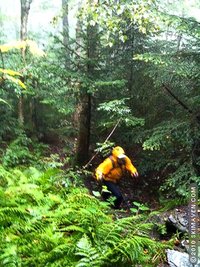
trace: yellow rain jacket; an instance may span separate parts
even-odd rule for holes
[[[112,151],[112,156],[109,157],[104,160],[97,168],[95,172],[97,180],[99,180],[99,178],[102,174],[104,180],[109,181],[115,182],[115,183],[122,177],[125,170],[129,171],[131,174],[135,174],[137,171],[136,169],[131,162],[131,161],[128,156],[126,156],[124,151],[121,147],[117,146]],[[119,159],[123,159],[124,164],[119,164]]]

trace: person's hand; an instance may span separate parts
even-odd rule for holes
[[[103,179],[103,173],[101,172],[96,172],[96,177],[97,181],[102,181]]]
[[[136,179],[139,175],[137,171],[133,172],[131,174],[132,177],[136,177]]]

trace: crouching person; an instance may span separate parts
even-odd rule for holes
[[[114,203],[114,207],[115,209],[119,209],[123,200],[123,198],[122,194],[118,185],[119,180],[124,176],[125,172],[126,171],[130,172],[131,176],[136,177],[138,177],[138,173],[136,168],[133,165],[131,161],[127,155],[126,157],[124,150],[119,146],[116,147],[112,149],[112,155],[107,158],[96,168],[95,172],[95,176],[97,180],[97,181],[101,181],[103,186],[106,186],[107,190],[107,192],[102,192],[102,197],[106,200],[108,200],[110,196],[114,196],[115,198]]]

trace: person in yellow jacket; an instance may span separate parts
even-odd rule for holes
[[[107,188],[110,193],[115,197],[114,204],[114,208],[118,209],[123,201],[123,197],[119,188],[117,184],[124,174],[125,170],[126,171],[130,172],[131,176],[138,177],[138,173],[136,168],[133,165],[129,157],[125,155],[125,152],[122,147],[118,146],[116,146],[112,151],[112,155],[104,160],[96,169],[95,172],[95,176],[97,180],[97,181],[101,181]],[[109,195],[104,195],[105,200],[109,199]]]

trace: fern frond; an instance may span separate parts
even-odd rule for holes
[[[17,201],[18,199],[18,202],[23,203],[22,199],[27,200],[26,202],[30,203],[34,203],[38,205],[39,205],[40,201],[44,198],[43,192],[40,189],[38,185],[29,183],[28,184],[27,179],[21,172],[17,172],[18,176],[19,174],[19,179],[17,179],[18,183],[15,185],[11,186],[11,185],[5,190],[5,194],[13,198],[14,196]],[[16,172],[13,173],[16,174]]]
[[[77,257],[75,255],[74,257],[75,247],[72,240],[63,244],[62,243],[57,245],[43,257],[43,265],[47,264],[46,263],[46,262],[50,262],[52,266],[72,266],[74,267],[75,265],[74,261],[75,262],[77,261]],[[67,241],[66,239],[65,241]]]
[[[3,223],[13,223],[13,222],[21,220],[26,221],[31,217],[29,213],[25,210],[23,208],[13,207],[5,207],[0,209],[0,222]]]
[[[4,167],[1,165],[0,166],[0,185],[5,188],[5,187],[13,184],[13,178],[14,178],[10,172],[6,171]]]
[[[144,222],[146,223],[137,224],[135,225],[134,234],[149,236],[149,234],[153,227],[154,226],[153,223],[148,223]]]
[[[59,228],[58,230],[55,231],[62,232],[78,232],[85,233],[85,229],[81,227],[75,225],[71,225],[63,228]]]
[[[16,245],[7,245],[3,251],[0,251],[1,252],[0,255],[0,264],[1,266],[5,266],[16,267],[21,265],[21,261],[19,257],[18,258],[17,247]]]
[[[84,235],[79,241],[77,244],[77,251],[75,254],[79,256],[81,256],[81,258],[77,264],[76,263],[76,267],[89,267],[96,266],[96,267],[100,266],[101,261],[99,252],[97,250],[94,246],[93,248],[91,242],[87,235]]]

